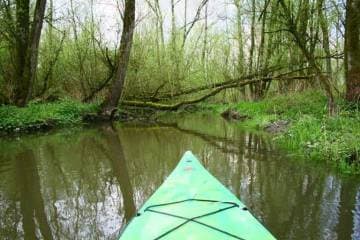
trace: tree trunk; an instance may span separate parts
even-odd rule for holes
[[[326,56],[326,71],[330,79],[332,78],[332,74],[331,57],[330,46],[329,35],[329,31],[328,22],[325,14],[323,10],[324,0],[319,0],[318,5],[318,12],[320,24],[321,29],[323,38],[323,48],[325,52]]]
[[[236,76],[241,76],[245,74],[244,65],[245,67],[244,54],[244,47],[243,34],[242,13],[241,8],[242,8],[241,4],[242,4],[241,0],[234,0],[234,4],[236,8],[236,33],[237,39],[236,37],[238,50],[237,57]],[[239,89],[241,93],[243,98],[245,99],[247,98],[246,93],[246,89],[247,88],[243,87]]]
[[[205,79],[206,82],[208,82],[208,43],[207,45],[208,41],[208,4],[206,4],[205,8],[204,19],[205,17],[204,33],[203,44],[202,55],[201,60],[203,68]]]
[[[158,67],[161,72],[162,68],[163,60],[162,62],[165,47],[164,36],[163,23],[164,21],[162,11],[160,5],[159,0],[149,1],[151,0],[146,0],[146,2],[150,9],[152,10],[156,17],[155,22],[156,27],[155,42],[157,54]]]
[[[29,0],[16,0],[16,43],[15,50],[16,60],[15,67],[16,75],[15,98],[15,104],[19,106],[25,105],[26,101],[28,85],[28,81],[25,79],[23,79],[26,62],[26,57],[27,53],[30,23],[29,24],[30,18],[30,4]]]
[[[254,58],[255,40],[255,30],[256,12],[256,5],[255,0],[252,0],[252,11],[250,35],[250,41],[249,60],[249,69],[248,73],[253,73]],[[254,98],[255,86],[253,85],[249,85],[250,91],[253,98]]]
[[[161,41],[162,50],[163,52],[165,44],[164,33],[164,29],[163,25],[164,23],[164,19],[162,11],[160,5],[159,0],[157,0],[155,1],[157,10],[158,21],[160,33],[160,37]]]
[[[349,102],[356,103],[360,103],[360,0],[347,0],[346,9],[345,37],[345,50],[344,48],[345,56],[345,65],[346,87],[346,98]]]
[[[101,109],[99,114],[106,120],[111,120],[112,117],[117,108],[123,89],[124,82],[126,77],[127,68],[130,56],[131,49],[133,40],[133,36],[135,27],[135,0],[126,0],[125,4],[125,8],[123,24],[123,28],[120,45],[119,52],[119,57],[117,65],[116,73],[113,80],[112,84],[106,98],[102,104]]]
[[[74,0],[70,0],[70,12],[71,10],[70,16],[72,31],[73,31],[75,47],[75,53],[78,60],[76,65],[79,70],[79,74],[78,78],[80,83],[81,92],[83,96],[87,96],[87,87],[90,86],[88,79],[88,75],[86,74],[85,67],[85,60],[87,56],[86,55],[82,50],[80,41],[79,43],[79,38],[77,18],[77,14],[74,5]]]
[[[183,25],[184,23],[183,36],[183,42],[187,37],[187,17],[188,1],[186,0],[184,0],[184,21]]]
[[[255,30],[256,12],[256,5],[255,0],[252,0],[252,9],[251,26],[251,37],[250,41],[251,41],[250,45],[249,60],[249,73],[251,74],[253,70],[254,58],[253,60],[255,45]]]
[[[236,7],[236,15],[237,35],[238,49],[237,68],[237,75],[240,76],[244,75],[244,62],[243,35],[242,17],[241,9],[241,5],[240,0],[235,0],[234,3]]]
[[[170,55],[171,59],[171,75],[169,80],[171,81],[171,90],[173,91],[176,89],[180,87],[179,84],[179,59],[180,59],[178,55],[180,53],[177,49],[177,34],[176,23],[175,4],[176,4],[175,0],[171,0],[171,51]]]
[[[265,33],[267,17],[267,8],[270,1],[265,1],[264,3],[264,7],[260,16],[261,20],[262,20],[261,29],[260,43],[259,46],[257,64],[257,71],[260,72],[262,68],[263,70],[264,68],[264,63],[267,56],[265,56],[265,52],[264,51],[266,43],[266,37]],[[254,96],[255,100],[259,100],[263,98],[264,97],[267,84],[266,82],[260,82],[256,84],[255,83]]]
[[[36,3],[35,11],[34,15],[33,24],[31,28],[30,42],[29,57],[29,82],[28,91],[26,101],[27,102],[31,99],[33,88],[33,87],[35,80],[38,61],[38,56],[41,34],[43,23],[46,7],[46,0],[38,0]]]
[[[36,1],[35,9],[33,21],[30,25],[30,0],[16,0],[16,27],[17,31],[15,51],[16,53],[16,76],[15,99],[15,104],[19,106],[25,106],[30,99],[31,99],[33,84],[35,80],[38,60],[38,52],[46,5],[46,0],[40,0]]]
[[[288,30],[292,35],[296,44],[297,44],[300,50],[306,59],[310,67],[313,68],[318,77],[320,82],[324,89],[328,98],[328,111],[329,115],[335,115],[335,101],[330,82],[328,76],[324,75],[316,62],[315,58],[314,53],[308,49],[306,45],[306,41],[297,28],[292,14],[289,9],[284,0],[278,0],[284,12],[287,23],[289,29]]]

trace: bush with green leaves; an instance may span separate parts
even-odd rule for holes
[[[96,112],[98,107],[96,104],[85,104],[67,99],[64,99],[60,101],[51,103],[39,103],[33,102],[24,108],[20,108],[13,106],[0,106],[0,131],[21,131],[42,126],[43,125],[50,124],[59,126],[62,125],[70,125],[82,123],[82,116],[88,113]]]
[[[308,91],[301,93],[297,93],[272,97],[256,102],[250,102],[244,101],[237,104],[201,104],[203,111],[210,111],[218,114],[230,107],[236,109],[240,113],[249,116],[249,120],[239,123],[240,127],[263,129],[267,125],[272,122],[279,120],[286,120],[290,122],[289,129],[284,133],[275,135],[274,140],[281,147],[293,153],[315,161],[325,161],[341,169],[342,172],[360,173],[360,112],[356,109],[348,107],[345,102],[338,100],[338,111],[337,115],[332,117],[328,116],[326,106],[327,102],[326,98],[322,93],[315,91]]]

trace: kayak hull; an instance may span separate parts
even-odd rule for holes
[[[242,202],[204,168],[192,153],[188,151],[184,155],[177,166],[165,181],[153,195],[148,199],[125,229],[120,237],[120,240],[140,240],[153,239],[176,240],[220,240],[222,239],[271,240],[275,239],[267,229],[250,213]]]

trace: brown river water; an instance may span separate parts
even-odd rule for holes
[[[169,126],[148,126],[117,124],[113,127],[106,125],[77,129],[67,129],[41,134],[0,139],[0,239],[117,239],[120,230],[132,217],[136,211],[159,186],[173,169],[185,151],[190,150],[198,157],[206,168],[246,204],[252,213],[279,239],[360,239],[360,177],[344,177],[321,164],[302,160],[274,146],[270,135],[245,131],[235,123],[230,123],[218,117],[203,115],[181,116],[176,120],[177,124]]]

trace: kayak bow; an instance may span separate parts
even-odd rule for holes
[[[156,192],[149,198],[126,228],[120,237],[120,240],[151,240],[155,239],[170,240],[220,240],[224,239],[267,240],[273,240],[275,239],[248,210],[242,202],[205,169],[192,153],[188,151],[184,155],[177,166],[174,170]]]

